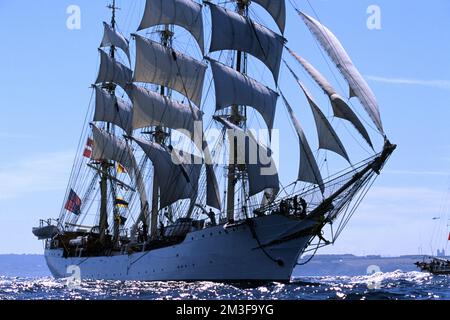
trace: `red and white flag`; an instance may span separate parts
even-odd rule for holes
[[[92,157],[94,141],[92,139],[88,138],[85,149],[84,148],[83,156],[87,158],[91,158]]]

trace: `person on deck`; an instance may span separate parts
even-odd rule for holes
[[[217,226],[217,222],[216,219],[215,214],[211,208],[208,214],[208,216],[210,220],[212,226]]]
[[[301,212],[301,217],[306,217],[307,213],[307,202],[304,200],[306,199],[300,198]]]

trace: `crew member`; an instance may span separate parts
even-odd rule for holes
[[[210,220],[212,226],[217,226],[217,224],[215,214],[211,208],[208,214],[208,216]]]

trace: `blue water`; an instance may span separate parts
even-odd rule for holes
[[[46,300],[50,299],[69,300],[97,299],[101,300],[156,299],[186,300],[193,299],[211,299],[222,300],[226,299],[247,300],[321,300],[335,299],[342,300],[348,299],[355,300],[387,299],[398,300],[432,300],[441,299],[450,300],[450,276],[433,276],[429,274],[414,271],[406,272],[398,271],[359,276],[336,276],[302,277],[297,278],[295,282],[290,284],[270,283],[258,286],[252,286],[248,284],[224,284],[209,282],[138,282],[92,281],[82,282],[80,286],[73,288],[68,288],[66,280],[55,280],[49,274],[42,257],[34,256],[9,256],[0,258],[0,300]]]

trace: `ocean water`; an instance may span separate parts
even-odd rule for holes
[[[436,276],[415,271],[404,272],[400,270],[389,272],[379,272],[372,275],[350,276],[319,276],[297,277],[292,284],[272,283],[263,284],[257,286],[243,283],[237,284],[226,284],[210,282],[148,282],[84,281],[78,286],[74,287],[68,286],[67,280],[62,279],[56,280],[51,277],[42,258],[38,256],[7,256],[0,258],[0,300],[131,300],[135,299],[148,300],[161,300],[165,299],[176,300],[206,300],[210,299],[219,300],[369,300],[377,299],[398,300],[450,300],[450,276]]]

